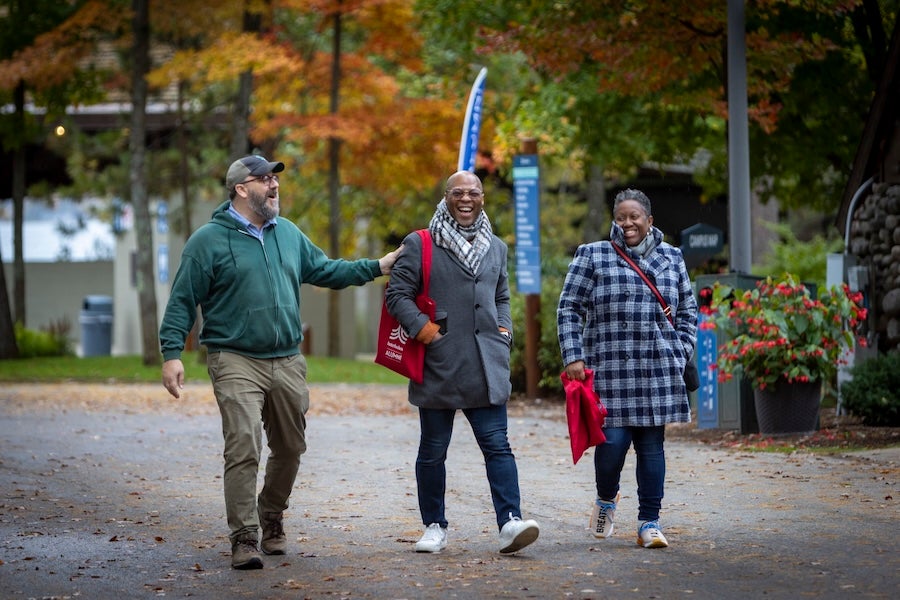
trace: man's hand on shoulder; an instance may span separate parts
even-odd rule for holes
[[[401,244],[397,249],[387,254],[379,260],[379,265],[382,275],[389,275],[393,266],[397,259],[403,251],[403,245]]]
[[[162,380],[164,386],[170,394],[176,398],[180,398],[180,391],[184,386],[184,375],[185,375],[183,363],[180,359],[172,359],[164,362],[162,366]]]

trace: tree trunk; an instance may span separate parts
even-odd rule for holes
[[[187,83],[181,79],[178,83],[177,125],[176,130],[176,137],[179,154],[179,164],[180,174],[179,181],[181,189],[184,231],[184,240],[188,239],[193,229],[192,224],[192,208],[193,200],[190,190],[191,178],[190,174],[189,151],[187,140],[187,133],[186,116],[184,110],[185,97],[184,92]]]
[[[230,162],[236,160],[249,152],[249,118],[253,84],[253,70],[246,70],[239,75],[237,96],[235,100],[232,123],[232,132],[230,152]],[[262,30],[262,14],[244,10],[242,27],[244,32],[260,34]]]
[[[340,254],[340,243],[341,225],[339,187],[340,183],[339,172],[339,159],[341,140],[332,136],[329,140],[329,195],[330,217],[329,223],[330,245],[330,258],[337,258]],[[341,70],[340,62],[341,56],[341,13],[339,9],[334,15],[333,58],[330,103],[330,112],[333,116],[338,113]],[[340,333],[341,323],[339,290],[330,290],[328,301],[328,321],[329,325],[328,346],[328,356],[337,357],[340,353]]]
[[[190,174],[189,149],[187,139],[187,119],[184,109],[185,98],[184,91],[187,84],[181,79],[178,83],[178,92],[176,138],[179,156],[179,169],[181,174],[179,181],[181,189],[183,218],[183,236],[186,243],[193,230],[192,220],[193,200],[190,188],[191,178]],[[185,351],[194,351],[199,349],[199,319],[200,311],[198,310],[198,317],[187,337],[184,347]]]
[[[12,190],[14,215],[13,227],[14,249],[13,267],[14,289],[14,321],[26,326],[26,284],[24,254],[24,205],[26,184],[25,117],[25,82],[20,81],[14,91],[15,114],[16,130],[22,134],[14,150],[12,181]]]
[[[16,341],[13,321],[10,309],[9,299],[6,282],[5,268],[3,268],[2,257],[0,255],[0,359],[9,359],[18,358],[18,350]]]
[[[249,114],[252,91],[253,71],[246,71],[240,74],[238,93],[236,100],[232,128],[232,141],[230,153],[230,161],[234,161],[248,153],[249,149]]]
[[[884,20],[877,0],[865,0],[851,12],[851,20],[856,38],[865,59],[867,73],[872,83],[877,87],[880,81],[886,60],[889,45],[887,35],[884,28]]]
[[[146,147],[146,113],[147,91],[146,73],[149,69],[149,0],[132,0],[133,18],[132,22],[134,39],[132,53],[133,63],[132,78],[132,104],[131,129],[129,143],[131,157],[129,175],[132,202],[134,207],[137,248],[137,281],[139,304],[141,315],[142,353],[143,365],[160,365],[160,354],[158,344],[158,326],[156,293],[154,273],[154,252],[153,235],[144,170]]]
[[[591,242],[602,239],[601,223],[606,213],[606,191],[602,165],[596,164],[591,164],[588,169],[587,196],[587,211],[584,226],[584,241]]]

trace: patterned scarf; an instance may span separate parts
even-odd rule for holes
[[[486,214],[483,210],[471,226],[463,227],[454,219],[447,208],[446,202],[443,198],[438,204],[429,226],[429,230],[435,244],[439,247],[447,249],[460,259],[475,274],[482,260],[489,250],[492,240],[492,226]]]
[[[663,237],[662,232],[658,230],[654,225],[650,227],[647,234],[644,239],[636,245],[631,247],[627,246],[624,240],[624,232],[620,225],[614,222],[611,223],[610,238],[612,242],[637,254],[639,258],[646,259],[649,254],[658,246]]]
[[[638,244],[630,249],[634,250],[641,258],[646,259],[650,252],[657,247],[658,243],[653,234],[652,235],[652,230],[648,230],[648,232],[644,239]]]

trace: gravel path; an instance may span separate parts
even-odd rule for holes
[[[245,572],[231,570],[221,488],[221,434],[217,409],[208,385],[191,386],[182,401],[171,400],[161,386],[15,385],[0,391],[0,593],[3,598],[394,598],[895,598],[900,567],[896,546],[900,448],[837,455],[748,453],[677,440],[667,442],[668,469],[663,524],[672,547],[651,552],[635,545],[633,531],[637,513],[632,454],[626,463],[616,536],[596,541],[585,529],[594,487],[590,454],[573,466],[559,406],[512,405],[509,435],[519,463],[524,513],[542,523],[541,539],[517,555],[501,556],[481,458],[465,419],[459,417],[448,461],[449,548],[439,555],[416,554],[412,548],[421,531],[415,495],[414,464],[419,425],[401,387],[313,386],[308,444],[285,523],[290,545],[287,556],[265,558],[265,570]]]

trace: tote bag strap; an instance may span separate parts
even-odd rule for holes
[[[661,294],[651,280],[646,275],[628,255],[623,249],[613,242],[610,243],[618,254],[634,269],[653,293],[661,305],[664,313],[672,323],[671,309]]]
[[[422,291],[423,295],[428,296],[429,291],[430,275],[432,259],[432,240],[428,229],[421,229],[416,232],[420,237],[422,242]]]

